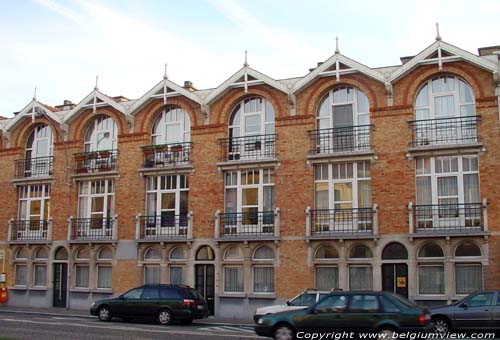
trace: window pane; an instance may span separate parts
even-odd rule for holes
[[[370,181],[364,180],[358,182],[358,201],[359,199],[358,207],[361,208],[367,208],[371,207],[371,186]]]
[[[160,282],[160,266],[157,265],[153,266],[149,265],[144,267],[144,283],[147,284],[159,284]]]
[[[352,200],[352,183],[337,183],[335,184],[334,185],[334,201],[337,202],[341,201],[346,202],[351,202]]]
[[[479,179],[477,174],[465,174],[463,179],[464,181],[464,202],[467,203],[477,203],[481,201],[480,199],[479,190]]]
[[[438,195],[439,197],[446,196],[458,196],[458,187],[457,178],[458,177],[455,176],[451,177],[440,177],[437,179],[438,189]]]
[[[457,264],[455,268],[456,294],[468,294],[482,289],[483,284],[482,279],[482,266],[479,264]]]
[[[428,205],[432,204],[431,176],[426,176],[424,177],[416,177],[417,193],[416,192],[417,199],[417,205]]]
[[[355,295],[351,297],[350,306],[350,312],[359,312],[363,313],[372,312],[376,312],[379,308],[378,300],[376,296],[372,295]]]
[[[343,105],[335,106],[332,108],[333,112],[333,128],[340,127],[353,126],[353,107],[350,103],[349,105]]]
[[[328,188],[328,183],[316,183],[315,186],[315,208],[319,210],[322,209],[329,209]]]
[[[259,293],[274,293],[274,267],[254,267],[254,292]]]
[[[274,211],[274,186],[265,186],[264,189],[264,198],[263,207],[264,211]]]
[[[34,285],[37,286],[46,286],[46,265],[35,265],[34,281]]]
[[[349,267],[349,290],[372,290],[373,288],[372,279],[373,281],[372,268],[371,266],[369,267]]]
[[[161,206],[162,210],[175,210],[175,193],[163,193],[162,195],[162,199]]]
[[[224,267],[224,292],[244,292],[243,285],[243,267]]]
[[[170,267],[170,283],[173,284],[182,284],[183,282],[183,268],[181,267]]]
[[[89,286],[89,267],[87,266],[82,266],[78,265],[77,267],[76,265],[75,276],[75,286],[78,288],[88,288]]]
[[[455,115],[455,106],[454,97],[455,96],[452,95],[448,96],[443,96],[435,97],[434,100],[435,110],[435,114],[436,118],[447,116],[451,116]]]
[[[111,288],[112,286],[112,267],[110,266],[98,266],[98,277],[97,288]]]
[[[15,266],[15,285],[27,285],[27,267],[28,266],[19,264]]]
[[[421,89],[417,96],[415,104],[415,108],[427,107],[429,106],[428,91],[428,86],[426,83]],[[418,119],[418,113],[416,119]]]
[[[368,99],[364,93],[360,91],[357,91],[357,109],[358,113],[367,113],[369,110],[369,104]]]
[[[248,134],[259,134],[262,132],[261,129],[261,116],[259,115],[254,115],[250,116],[246,116],[245,119],[245,133]]]
[[[460,103],[471,103],[475,102],[474,95],[470,86],[463,81],[461,80],[460,79],[459,83]]]
[[[334,288],[338,288],[339,284],[338,269],[337,267],[315,267],[315,289],[322,291],[329,291]]]
[[[244,206],[251,205],[258,205],[258,188],[246,188],[242,190],[242,203]]]
[[[419,294],[444,294],[444,265],[437,265],[433,266],[418,266],[419,290]]]
[[[226,189],[225,206],[225,213],[236,213],[237,211],[237,189],[235,188],[228,188],[230,189]]]

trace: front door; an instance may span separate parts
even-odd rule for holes
[[[382,269],[382,290],[395,293],[403,296],[408,298],[408,268],[407,264],[400,263],[398,264],[383,264]]]
[[[203,296],[207,302],[210,315],[214,315],[214,311],[215,279],[215,273],[213,264],[197,264],[195,267],[195,287]]]
[[[55,263],[53,266],[53,307],[66,307],[67,291],[67,263]]]

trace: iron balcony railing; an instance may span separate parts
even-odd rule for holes
[[[377,210],[375,205],[375,208],[332,209],[310,210],[306,210],[306,215],[310,220],[308,227],[306,222],[306,227],[310,228],[310,231],[306,230],[306,234],[310,233],[311,234],[306,236],[317,235],[350,234],[373,234],[376,229],[374,227],[374,216]]]
[[[161,215],[137,216],[136,221],[136,239],[140,240],[157,239],[186,238],[192,238],[192,213],[187,214],[173,215]]]
[[[51,220],[14,220],[12,218],[9,222],[8,241],[45,241],[51,239],[51,232],[52,224]]]
[[[53,156],[48,156],[46,157],[29,158],[23,159],[15,160],[15,179],[31,178],[44,177],[52,176]]]
[[[181,164],[190,164],[190,156],[192,147],[192,143],[188,142],[184,143],[173,143],[157,145],[150,145],[142,147],[144,158],[144,168],[158,168]]]
[[[278,207],[273,211],[268,211],[233,213],[224,213],[216,212],[215,237],[218,238],[243,237],[279,237],[279,225],[280,211]]]
[[[371,133],[372,125],[362,125],[358,126],[351,126],[323,129],[309,131],[310,143],[310,154],[314,155],[319,154],[327,154],[358,151],[369,151],[371,148]]]
[[[236,137],[220,139],[221,149],[221,161],[255,160],[275,158],[275,146],[276,134],[266,134],[264,135],[256,135],[240,137]]]
[[[417,147],[441,145],[478,143],[477,128],[477,124],[479,116],[468,116],[466,117],[457,117],[410,121],[409,125],[412,130],[413,136],[412,146]]]
[[[484,210],[485,205],[482,203],[468,203],[464,204],[450,204],[428,205],[420,205],[410,206],[411,210],[411,220],[410,226],[415,226],[416,232],[424,232],[447,231],[453,232],[458,231],[483,231],[485,225],[484,220]]]
[[[73,241],[96,241],[117,240],[117,217],[97,218],[75,218],[71,217],[69,220],[68,236],[68,240]]]
[[[74,155],[75,159],[75,171],[77,174],[94,173],[116,170],[117,166],[118,150],[107,150],[88,152],[81,153],[77,153]]]

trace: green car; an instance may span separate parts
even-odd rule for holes
[[[147,318],[156,319],[160,324],[167,325],[175,321],[179,321],[186,324],[191,323],[193,319],[199,319],[208,317],[208,308],[207,303],[201,294],[196,290],[188,286],[178,285],[146,285],[129,290],[117,298],[98,300],[92,303],[90,310],[90,314],[96,316],[102,321],[110,321],[113,317],[117,317],[127,320],[139,318]]]
[[[256,333],[261,336],[272,337],[278,340],[303,339],[337,339],[333,333],[349,332],[352,339],[354,334],[365,333],[378,333],[380,338],[389,338],[396,333],[407,332],[427,333],[432,330],[431,318],[428,310],[417,305],[398,295],[386,292],[335,292],[325,297],[312,307],[262,316],[255,327]]]

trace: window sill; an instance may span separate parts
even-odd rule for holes
[[[94,293],[110,294],[114,294],[114,291],[111,289],[92,289],[91,292]]]
[[[36,287],[31,287],[27,290],[32,291],[48,291],[48,287],[44,286],[38,286]]]
[[[26,291],[28,290],[28,287],[26,286],[10,286],[12,287],[8,287],[8,290]]]
[[[218,297],[223,298],[246,298],[247,296],[247,294],[245,293],[223,293],[218,295],[220,296]]]
[[[276,297],[275,293],[253,293],[248,295],[248,297],[251,299],[276,299]]]
[[[69,290],[71,293],[89,293],[91,290],[88,288],[73,288]]]

